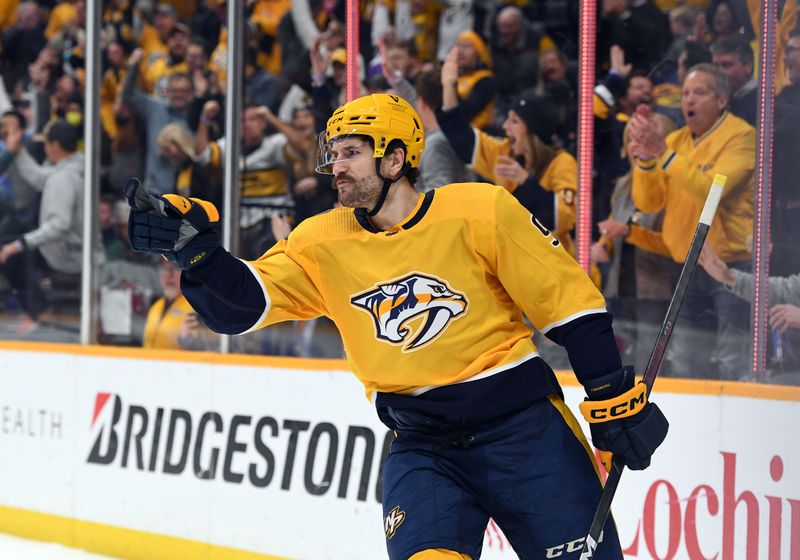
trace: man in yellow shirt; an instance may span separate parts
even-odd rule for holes
[[[191,31],[187,25],[179,23],[169,33],[167,41],[167,53],[156,58],[149,65],[143,76],[145,80],[145,88],[148,93],[155,94],[163,97],[162,91],[166,89],[166,78],[175,74],[189,74],[189,67],[186,57],[191,35]]]
[[[218,345],[218,337],[201,324],[191,306],[180,291],[180,270],[174,263],[164,260],[160,265],[159,274],[162,296],[154,302],[148,311],[144,331],[143,348],[197,350],[206,349],[211,350]]]
[[[644,469],[667,432],[667,421],[634,380],[632,367],[622,367],[603,298],[563,245],[503,188],[472,183],[452,184],[421,194],[414,189],[425,138],[417,112],[399,96],[377,93],[348,102],[333,113],[322,136],[318,172],[332,174],[341,207],[307,219],[256,261],[239,261],[218,245],[216,208],[203,200],[148,195],[135,179],[124,187],[131,206],[131,241],[135,250],[163,253],[183,267],[182,292],[212,329],[232,334],[251,331],[275,322],[329,316],[341,331],[351,370],[359,378],[383,422],[398,434],[383,470],[384,526],[389,557],[395,560],[466,560],[480,556],[483,535],[490,516],[501,528],[521,558],[545,558],[583,541],[602,490],[585,440],[563,401],[555,376],[536,351],[525,316],[544,334],[566,347],[576,374],[589,395],[581,408],[591,423],[594,446],[616,453],[633,469]],[[595,559],[622,559],[621,547],[612,520],[608,520]],[[609,417],[622,401],[635,403],[623,419]]]
[[[684,262],[696,223],[715,174],[722,174],[728,177],[716,219],[709,232],[707,242],[730,267],[748,271],[751,263],[745,240],[752,232],[753,204],[753,174],[755,162],[755,130],[743,120],[728,112],[729,89],[726,77],[716,66],[704,63],[690,69],[682,87],[682,109],[687,125],[667,135],[645,107],[638,109],[631,124],[631,151],[637,159],[631,196],[637,207],[644,212],[656,212],[664,208],[663,239],[675,263]],[[749,325],[750,309],[748,304],[724,290],[703,271],[697,270],[687,292],[681,316],[681,326],[673,337],[673,373],[679,376],[716,377],[709,358],[716,355],[720,376],[724,379],[738,379],[748,372]]]

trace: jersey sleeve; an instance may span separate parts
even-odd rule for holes
[[[589,277],[549,230],[543,226],[506,191],[499,189],[496,201],[496,224],[494,260],[496,267],[496,274],[510,296],[537,329],[566,350],[575,375],[581,383],[615,371],[622,366],[613,331],[611,315],[607,312],[604,299]]]
[[[246,263],[261,284],[268,298],[268,307],[260,323],[254,326],[251,330],[273,323],[292,320],[308,320],[328,314],[321,294],[304,267],[289,255],[287,240],[281,240],[256,261],[250,261]]]
[[[217,249],[204,264],[188,270],[181,275],[181,291],[195,310],[213,331],[228,334],[243,334],[277,322],[315,318],[326,313],[321,296],[302,266],[287,254],[285,241],[280,241],[257,261],[244,261],[236,258],[222,248]]]
[[[539,222],[509,194],[499,190],[496,201],[496,260],[498,277],[514,301],[523,311],[536,328],[545,334],[551,329],[585,315],[605,312],[605,300],[588,276],[552,233]]]

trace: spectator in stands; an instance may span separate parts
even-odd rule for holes
[[[339,106],[340,95],[346,87],[346,51],[342,47],[329,52],[323,45],[324,37],[320,34],[314,42],[309,52],[311,67],[311,90],[314,107],[320,114],[329,115]]]
[[[24,116],[17,111],[9,110],[3,114],[0,120],[2,127],[2,137],[4,141],[4,149],[0,154],[0,182],[3,183],[8,196],[2,212],[2,227],[0,231],[0,237],[17,236],[36,228],[40,196],[44,186],[44,181],[50,172],[44,172],[38,176],[35,183],[29,183],[19,171],[19,162],[15,157],[17,149],[26,145],[30,139],[30,134],[26,133],[27,124]]]
[[[729,88],[724,74],[713,64],[700,64],[691,69],[683,85],[682,106],[687,125],[667,136],[646,105],[639,107],[631,123],[631,151],[638,161],[634,171],[632,197],[638,208],[646,212],[656,212],[664,208],[663,239],[675,263],[683,263],[714,175],[718,173],[728,177],[720,206],[706,242],[716,250],[729,266],[742,270],[748,270],[752,264],[744,241],[752,232],[753,202],[753,172],[755,164],[755,131],[749,124],[728,112]],[[750,311],[748,305],[723,290],[705,272],[697,270],[687,291],[681,317],[681,327],[673,333],[673,356],[674,374],[684,376],[713,376],[711,355],[718,359],[719,375],[724,379],[737,379],[748,371],[747,354]]]
[[[115,106],[121,93],[125,77],[127,73],[127,56],[121,43],[114,42],[109,44],[106,50],[106,58],[109,66],[104,74],[100,89],[100,115],[103,128],[112,139],[117,135],[117,128],[115,114]]]
[[[278,40],[282,48],[281,73],[286,82],[296,84],[309,92],[311,87],[311,62],[308,54],[314,46],[317,38],[327,27],[329,20],[323,0],[308,0],[307,3],[293,1],[291,11],[283,15],[278,28]],[[298,17],[298,11],[305,6],[308,10],[307,18]],[[330,44],[326,47],[331,51],[339,45]],[[328,37],[334,34],[329,33]]]
[[[442,95],[441,72],[438,68],[432,68],[422,73],[416,83],[416,100],[415,107],[420,117],[425,135],[425,149],[422,154],[419,167],[420,177],[415,185],[418,190],[425,192],[452,183],[470,182],[476,180],[475,174],[468,169],[464,163],[455,152],[452,146],[439,126],[436,114],[442,107]]]
[[[37,120],[41,130],[52,118],[66,118],[66,115],[69,110],[69,105],[75,101],[81,99],[81,90],[80,85],[74,76],[68,74],[64,74],[57,79],[51,94],[47,95],[48,92],[40,92]]]
[[[121,96],[122,101],[129,105],[144,120],[147,137],[145,183],[151,192],[163,194],[173,192],[175,185],[176,169],[173,163],[156,149],[158,135],[163,127],[172,122],[187,126],[187,109],[193,93],[192,82],[186,74],[174,74],[169,77],[166,91],[167,99],[162,99],[148,95],[140,90],[136,86],[139,75],[139,65],[145,53],[140,49],[136,49],[131,55],[128,62],[128,70]]]
[[[540,38],[533,33],[524,18],[521,10],[515,6],[507,6],[498,11],[495,21],[496,32],[493,38],[491,48],[492,62],[497,84],[497,92],[498,112],[504,116],[512,98],[536,85],[538,73],[538,58]],[[552,48],[552,41],[548,41],[548,46]]]
[[[275,243],[271,230],[270,219],[272,215],[290,213],[293,209],[293,202],[288,186],[287,169],[299,156],[290,149],[287,136],[280,133],[267,136],[267,118],[261,108],[254,106],[245,106],[242,117],[241,132],[243,163],[240,176],[240,241],[239,254],[248,259],[258,258]],[[213,118],[221,109],[218,103],[211,101],[205,105],[195,138],[196,161],[200,164],[220,168],[226,153],[226,138],[221,138],[213,143],[208,140],[207,121]]]
[[[312,85],[311,89],[313,102],[315,111],[322,115],[329,115],[346,101],[345,97],[347,80],[347,73],[346,69],[347,53],[345,49],[340,47],[328,53],[322,44],[325,37],[321,35],[317,39],[309,53],[311,61],[312,70],[311,81]],[[359,81],[363,91],[364,71],[363,61],[359,58]]]
[[[618,179],[630,170],[630,162],[624,148],[624,129],[639,105],[653,105],[652,90],[652,82],[645,72],[632,69],[631,64],[626,64],[624,51],[617,45],[611,47],[610,57],[611,67],[603,81],[594,89],[595,141],[595,175],[593,199],[593,215],[595,222],[606,218],[610,212],[611,196]]]
[[[578,47],[579,7],[579,0],[549,0],[545,2],[526,2],[523,7],[530,21],[537,22],[541,24],[547,35],[553,39],[556,48],[572,59],[576,59]]]
[[[652,0],[602,0],[600,25],[598,29],[598,47],[603,56],[598,58],[599,67],[605,67],[608,61],[605,57],[612,45],[618,45],[624,50],[627,59],[635,69],[651,69],[662,60],[670,42],[669,25],[666,16],[653,4]]]
[[[636,356],[633,360],[637,371],[644,371],[672,294],[677,272],[660,232],[664,212],[649,214],[637,210],[631,197],[633,174],[631,167],[635,162],[631,161],[625,174],[617,179],[610,201],[610,216],[597,224],[601,238],[591,246],[590,255],[593,263],[609,263],[601,267],[603,278],[603,293],[607,300],[609,309],[615,316],[615,330],[618,336],[627,337],[623,350]],[[627,158],[632,159],[630,151],[630,120],[623,131],[623,151]],[[654,114],[667,134],[678,128],[667,116]]]
[[[131,52],[137,45],[137,38],[134,31],[134,15],[136,11],[130,6],[130,0],[112,0],[104,3],[103,22],[101,32],[106,40],[110,43],[115,42],[120,44],[126,52]]]
[[[159,57],[168,53],[167,43],[172,31],[179,23],[179,19],[176,10],[170,4],[162,3],[157,5],[152,17],[152,25],[146,21],[142,25],[142,31],[139,38],[139,46],[143,50],[143,54],[141,58],[144,62],[145,68]],[[141,17],[146,20],[148,14],[140,13]]]
[[[793,370],[787,375],[772,376],[772,380],[787,384],[800,384],[800,359],[800,274],[796,273],[788,276],[770,276],[768,280],[769,292],[769,325],[779,336],[771,342],[774,367],[782,371]],[[753,274],[729,267],[709,245],[705,245],[700,256],[699,263],[709,275],[732,293],[745,301],[753,302],[754,280]],[[781,349],[775,348],[776,343],[782,345]]]
[[[78,19],[78,10],[76,5],[80,2],[73,0],[64,0],[53,6],[48,15],[48,23],[45,32],[45,36],[49,39],[51,39],[66,26],[75,26]],[[85,19],[81,24],[85,26]],[[81,1],[82,7],[86,5]]]
[[[117,188],[129,177],[144,176],[145,158],[147,151],[145,144],[147,140],[143,121],[129,105],[123,102],[120,95],[114,105],[114,122],[117,132],[112,138],[111,145],[111,156],[108,168],[108,177],[109,183]]]
[[[416,47],[413,41],[409,40],[400,42],[396,41],[390,44],[386,49],[387,59],[395,72],[399,72],[401,76],[412,84],[414,84],[422,69]]]
[[[143,75],[146,91],[159,97],[165,97],[166,82],[168,77],[175,74],[190,74],[190,69],[186,57],[191,35],[189,27],[182,23],[177,23],[169,33],[166,44],[167,48],[166,54],[159,56],[148,65],[147,70]]]
[[[207,79],[209,71],[208,67],[209,61],[209,56],[208,43],[201,37],[194,36],[191,40],[186,51],[186,60],[188,67],[188,73],[194,82],[197,75]]]
[[[694,11],[691,7],[685,5],[675,8],[669,12],[669,23],[672,40],[664,55],[664,59],[669,60],[676,61],[683,50],[694,28],[696,15]]]
[[[284,122],[264,106],[258,108],[258,112],[264,119],[270,128],[285,136],[287,141],[286,150],[294,156],[289,159],[287,178],[290,178],[292,199],[294,203],[294,213],[295,223],[331,208],[336,200],[336,192],[331,185],[331,181],[327,176],[316,173],[316,147],[318,143],[318,135],[315,126],[315,117],[312,106],[307,100],[292,111],[292,119],[290,123]],[[275,218],[278,214],[273,214],[273,233],[274,235]],[[289,211],[281,217],[288,219]],[[282,238],[273,236],[276,241]]]
[[[757,107],[758,85],[753,75],[754,58],[751,46],[743,37],[735,35],[721,38],[711,45],[712,61],[727,77],[731,91],[730,110],[733,114],[747,121],[751,126],[755,126],[757,117]]]
[[[747,19],[747,8],[743,1],[739,4],[741,9],[737,9],[733,2],[726,0],[715,0],[710,6],[708,10],[710,25],[710,38],[712,43],[726,37],[742,36],[746,38],[752,37]]]
[[[16,23],[6,31],[2,39],[3,50],[2,57],[6,64],[6,69],[4,73],[4,77],[9,90],[13,91],[18,81],[22,79],[27,73],[28,65],[34,62],[46,44],[44,33],[45,26],[42,18],[41,9],[37,2],[31,1],[26,1],[19,4],[17,10]]]
[[[561,145],[571,153],[575,153],[575,148],[577,141],[577,75],[569,70],[567,58],[563,52],[554,48],[540,51],[539,62],[539,76],[534,92],[541,96],[545,95],[554,100],[559,106],[561,116],[557,134]]]
[[[247,103],[258,106],[266,106],[273,112],[277,113],[287,88],[282,78],[273,75],[257,65],[258,49],[250,44],[245,50],[244,83],[244,98]]]
[[[712,62],[712,56],[705,43],[688,40],[678,57],[675,74],[668,76],[666,80],[654,86],[653,95],[657,111],[667,116],[679,126],[685,124],[681,106],[682,92],[682,86],[689,69],[698,64]]]
[[[800,190],[797,186],[800,175],[800,159],[797,155],[800,144],[800,28],[792,32],[784,49],[784,58],[789,84],[784,87],[775,99],[774,126],[772,193],[772,215],[771,230],[774,247],[772,253],[770,273],[784,276],[800,271],[800,245],[797,240],[800,229]]]
[[[40,278],[56,273],[76,277],[80,274],[82,266],[83,226],[83,185],[84,159],[82,154],[76,153],[79,138],[75,128],[64,121],[58,120],[46,126],[44,147],[47,159],[55,167],[45,180],[39,214],[39,223],[37,228],[0,247],[0,262],[3,272],[20,298],[23,308],[34,321],[41,310],[43,300],[39,283]],[[22,148],[21,134],[6,137],[8,151],[17,154],[20,173],[27,181],[35,183],[42,169]]]
[[[84,77],[85,60],[84,53],[86,41],[86,5],[85,0],[74,0],[74,2],[64,2],[50,12],[48,27],[45,32],[49,45],[61,54],[63,71],[78,78],[84,83]],[[60,17],[56,17],[56,8],[69,6],[61,15],[60,21],[56,21]],[[49,32],[54,21],[57,24],[51,28],[57,31],[51,35]]]
[[[570,82],[568,70],[568,60],[566,56],[563,52],[557,49],[548,49],[540,52],[538,64],[539,74],[535,92],[540,95],[552,94],[553,90],[557,85]]]
[[[128,247],[125,242],[119,235],[119,228],[115,218],[115,206],[117,199],[107,195],[100,198],[98,202],[98,210],[97,214],[101,237],[105,254],[108,261],[123,259],[128,251]]]
[[[0,34],[4,33],[9,28],[15,23],[15,17],[16,19],[19,0],[8,0],[0,5]]]
[[[188,110],[187,120],[191,130],[196,131],[205,104],[210,101],[215,101],[221,105],[224,105],[223,85],[220,80],[220,75],[210,69],[207,44],[202,38],[194,38],[187,49],[187,62],[189,66],[189,73],[193,86],[194,94]],[[222,136],[224,129],[224,114],[220,112],[214,120],[208,123],[209,129],[209,138],[215,140]]]
[[[148,312],[144,330],[143,347],[157,349],[209,350],[218,346],[218,336],[205,327],[180,291],[180,282],[181,270],[173,263],[163,259],[159,271],[162,296],[153,303]]]
[[[458,102],[462,110],[468,117],[472,125],[479,129],[487,127],[490,123],[497,87],[496,79],[491,69],[492,65],[491,55],[485,42],[478,34],[470,30],[458,34],[454,49],[458,71],[456,87]]]
[[[205,2],[201,2],[197,10],[192,17],[191,22],[192,31],[195,36],[202,37],[207,43],[208,47],[207,51],[210,55],[221,40],[223,35],[228,33],[223,26],[226,20],[226,16],[227,8],[225,0],[206,0]]]
[[[277,39],[277,32],[280,20],[291,8],[291,0],[257,0],[250,5],[252,11],[249,19],[258,30],[259,65],[274,76],[280,76],[282,47]]]
[[[222,204],[221,188],[222,184],[221,173],[217,168],[207,169],[195,163],[194,135],[182,125],[177,123],[170,123],[163,128],[159,134],[157,144],[160,153],[171,161],[177,169],[175,192],[183,196],[200,198],[211,201],[219,208]]]
[[[442,67],[441,78],[443,90],[443,109],[438,115],[441,128],[456,153],[471,169],[491,182],[506,188],[548,229],[552,231],[569,252],[575,253],[570,235],[575,223],[575,195],[577,187],[577,161],[567,152],[552,145],[558,124],[558,107],[551,98],[532,95],[521,96],[514,101],[503,126],[507,138],[494,137],[471,126],[455,92],[458,76],[457,49],[453,49]]]

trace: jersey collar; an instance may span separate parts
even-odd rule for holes
[[[431,190],[421,196],[417,204],[408,217],[394,227],[386,231],[396,231],[402,229],[409,229],[421,221],[430,207],[433,201],[435,190]],[[371,233],[386,233],[377,229],[370,221],[364,208],[356,208],[354,212],[355,217],[361,227]]]

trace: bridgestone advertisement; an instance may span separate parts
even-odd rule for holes
[[[344,362],[228,358],[214,355],[114,350],[87,352],[75,347],[48,345],[45,351],[0,349],[0,506],[5,512],[36,513],[37,526],[25,528],[26,535],[48,540],[48,524],[70,519],[99,528],[67,544],[106,553],[102,532],[106,529],[125,541],[128,558],[139,558],[136,544],[148,535],[224,548],[228,558],[280,558],[370,560],[386,557],[381,506],[381,468],[392,440]],[[626,555],[632,558],[800,559],[800,449],[794,429],[800,425],[800,392],[731,384],[661,380],[652,395],[671,422],[670,434],[645,472],[625,472],[612,509]],[[485,534],[483,559],[517,559],[499,528],[491,521]],[[569,406],[576,412],[583,393],[568,374],[560,374]],[[548,549],[547,558],[557,558],[582,548],[581,539]],[[21,533],[21,522],[0,515],[0,531]],[[176,544],[168,554],[148,553],[148,559],[175,558]]]

